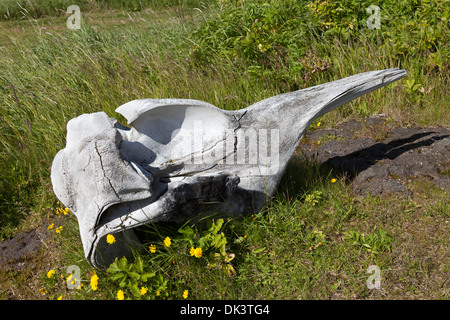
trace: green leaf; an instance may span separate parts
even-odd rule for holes
[[[212,234],[217,234],[222,227],[224,219],[219,219],[218,220],[214,222],[213,220],[212,225],[208,231]]]
[[[141,275],[141,279],[144,283],[145,282],[150,278],[151,278],[155,276],[155,273],[145,273]]]
[[[127,276],[125,275],[122,279],[119,284],[120,287],[125,287],[127,284]]]
[[[118,272],[120,273],[113,274],[108,277],[109,279],[113,281],[117,281],[126,275],[122,272]]]
[[[121,271],[118,266],[117,263],[117,257],[115,261],[116,262],[113,262],[107,270],[108,273],[112,273]]]
[[[179,233],[184,234],[186,238],[193,238],[195,234],[194,230],[189,226],[187,226],[180,228],[178,231]]]
[[[127,263],[127,259],[124,257],[120,259],[117,264],[118,268],[123,271],[126,271]]]
[[[143,273],[143,261],[139,256],[138,259],[137,257],[133,266],[133,269],[138,273]]]
[[[131,292],[132,292],[135,297],[140,297],[141,295],[140,291],[136,283],[135,283],[129,287]]]
[[[221,235],[220,234],[216,234],[213,238],[213,240],[211,242],[211,246],[213,246],[217,248],[218,247],[217,245],[219,242],[221,238]]]
[[[138,281],[140,278],[140,274],[136,272],[130,271],[132,272],[128,272],[128,274],[130,277],[131,278],[134,280]]]
[[[160,285],[164,283],[163,275],[161,274],[157,274],[156,277],[156,281],[157,279],[158,284],[160,284]]]
[[[265,247],[261,247],[261,248],[256,249],[252,251],[253,254],[257,254],[263,252],[266,248]]]

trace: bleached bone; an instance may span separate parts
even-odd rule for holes
[[[201,214],[224,212],[236,215],[243,215],[260,211],[274,193],[287,165],[307,127],[317,118],[345,103],[362,95],[404,77],[407,72],[398,68],[363,73],[328,83],[293,92],[278,95],[258,102],[242,110],[232,111],[221,110],[206,102],[184,99],[146,99],[130,101],[115,110],[126,118],[131,128],[123,126],[103,112],[81,115],[68,122],[66,147],[57,154],[52,164],[51,177],[54,191],[60,201],[76,215],[86,258],[95,268],[102,268],[109,265],[115,257],[129,255],[133,243],[140,243],[132,228],[145,224],[162,221],[185,221]],[[113,234],[117,242],[110,245],[105,242],[107,234]]]

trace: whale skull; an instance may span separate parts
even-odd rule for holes
[[[242,110],[232,111],[222,110],[206,102],[188,99],[145,99],[130,101],[115,110],[126,118],[130,127],[125,127],[102,112],[81,115],[67,122],[66,147],[57,153],[52,164],[51,177],[54,191],[59,200],[76,215],[86,259],[96,268],[105,268],[117,257],[129,255],[133,243],[139,242],[133,230],[140,225],[162,221],[185,221],[198,215],[219,212],[241,215],[260,211],[274,193],[287,165],[307,127],[318,117],[353,99],[404,77],[407,72],[399,69],[387,69],[362,73],[339,80],[301,90],[278,95],[258,102]],[[109,234],[114,234],[117,242],[113,245],[108,245],[105,238]]]

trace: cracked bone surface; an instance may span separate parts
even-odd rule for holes
[[[241,110],[233,111],[222,110],[203,101],[184,99],[145,99],[130,101],[115,110],[126,118],[130,127],[123,126],[103,112],[81,115],[69,121],[67,127],[66,147],[58,152],[52,164],[51,177],[54,191],[60,201],[76,215],[85,255],[90,264],[97,268],[105,268],[117,257],[130,255],[132,246],[140,242],[133,229],[141,225],[161,221],[186,221],[192,218],[217,212],[242,215],[260,211],[274,192],[303,134],[314,119],[357,97],[404,77],[407,72],[399,69],[388,69],[362,73],[336,81],[268,98]],[[117,242],[111,245],[106,243],[107,234],[113,234]]]

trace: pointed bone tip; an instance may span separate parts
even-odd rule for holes
[[[399,76],[403,77],[407,75],[407,71],[403,69],[397,68],[391,68],[393,69],[388,69],[386,70],[391,70],[392,72],[398,76]]]
[[[384,82],[395,81],[400,79],[406,76],[407,75],[407,71],[403,69],[397,68],[388,68],[390,69],[386,69],[369,71],[357,74],[344,78],[337,80],[338,81],[343,81],[347,79],[372,78],[378,78],[382,77],[383,81]]]
[[[390,69],[380,70],[382,76],[386,77],[387,76],[388,77],[386,82],[391,82],[396,81],[406,76],[407,75],[407,71],[403,69],[397,68],[392,68]]]

